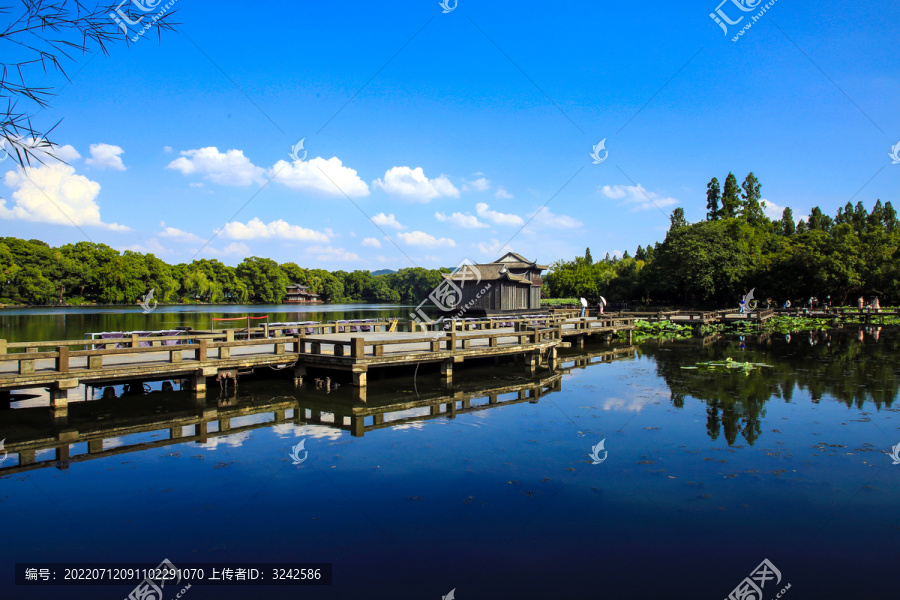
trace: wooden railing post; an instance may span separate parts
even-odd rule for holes
[[[5,339],[0,339],[0,354],[7,354],[7,340]]]
[[[446,349],[451,351],[456,349],[456,333],[455,328],[451,331],[446,344]]]
[[[197,341],[199,342],[197,353],[197,357],[198,361],[203,361],[207,360],[208,340],[204,338]]]
[[[131,336],[131,348],[137,348],[139,345],[139,336],[136,334],[132,333]]]
[[[365,338],[351,338],[350,353],[351,357],[357,358],[361,358],[364,356]]]
[[[58,346],[57,351],[58,355],[56,359],[56,368],[57,372],[63,373],[69,371],[69,348],[66,346]]]

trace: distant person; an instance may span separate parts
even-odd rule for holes
[[[739,312],[741,313],[745,313],[746,305],[744,298],[740,298],[742,299],[739,302]]]
[[[783,308],[787,309],[791,308],[791,302],[789,299],[785,301],[783,305]]]
[[[772,298],[768,297],[766,301],[767,305],[766,306],[767,309],[770,309],[772,304]]]
[[[865,305],[865,302],[863,296],[859,296],[857,303],[859,312],[862,313]]]
[[[877,296],[873,298],[872,307],[874,311],[880,313],[881,311],[880,301],[878,297]]]

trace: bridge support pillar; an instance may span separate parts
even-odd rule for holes
[[[533,375],[540,363],[541,358],[541,354],[539,350],[532,352],[526,356],[526,363],[529,373]]]
[[[304,377],[307,375],[307,370],[306,366],[302,365],[294,365],[294,383],[295,387],[302,386]]]
[[[584,338],[585,338],[584,334],[580,334],[576,336],[575,337],[575,341],[574,343],[575,347],[579,348],[583,348],[584,346]]]
[[[207,390],[206,376],[202,371],[198,371],[190,376],[187,380],[188,382],[188,386],[195,396],[205,395]]]
[[[19,453],[18,457],[19,459],[19,465],[35,464],[36,454],[35,450],[24,450]]]
[[[359,387],[365,387],[367,384],[367,368],[364,366],[361,368],[355,366],[352,371],[352,385]]]
[[[627,333],[627,342],[628,344],[632,344],[633,340],[633,330],[631,329],[629,329]]]
[[[365,432],[364,417],[360,416],[351,416],[351,422],[350,429],[352,437],[363,437]]]
[[[442,361],[441,366],[441,374],[442,378],[446,378],[448,380],[452,380],[453,374],[453,366],[454,362],[452,358]]]
[[[551,370],[555,370],[557,365],[557,347],[553,347],[548,350],[548,366]]]

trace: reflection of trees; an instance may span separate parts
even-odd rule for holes
[[[740,434],[751,446],[761,436],[761,420],[765,415],[765,404],[773,398],[791,402],[796,388],[804,390],[816,404],[825,396],[862,410],[869,401],[878,409],[891,406],[900,391],[900,336],[881,334],[877,342],[869,333],[861,341],[857,332],[812,332],[792,335],[791,344],[785,344],[778,335],[775,342],[768,335],[747,338],[748,348],[742,352],[736,339],[704,347],[700,339],[641,344],[640,353],[655,358],[658,374],[664,378],[671,391],[671,401],[674,407],[682,409],[686,395],[707,403],[707,429],[710,437],[715,440],[723,433],[729,446],[734,444]],[[706,361],[720,361],[728,357],[741,361],[773,365],[746,372],[739,369],[689,370],[680,368]]]

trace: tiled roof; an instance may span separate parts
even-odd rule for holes
[[[469,270],[476,267],[480,273],[482,281],[492,281],[506,278],[514,282],[531,284],[531,280],[523,275],[515,274],[509,271],[509,264],[505,263],[492,263],[475,265],[453,274],[443,274],[443,277],[454,281],[469,282],[475,282],[475,275]]]

